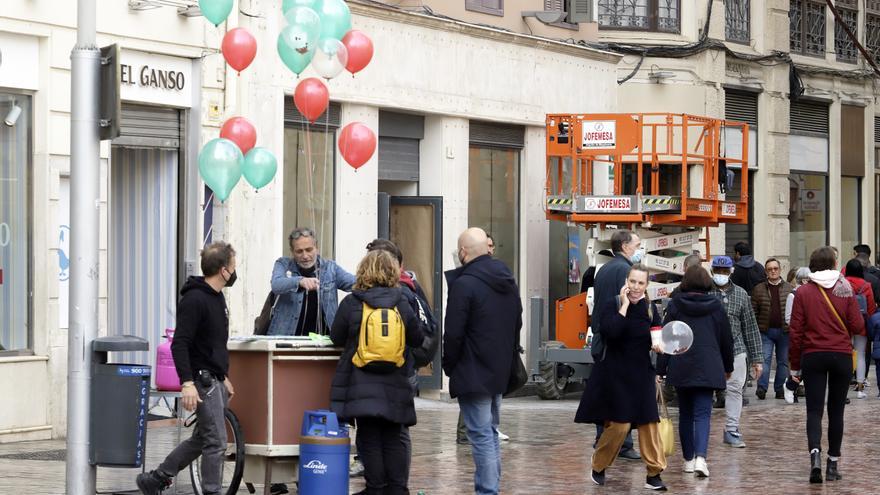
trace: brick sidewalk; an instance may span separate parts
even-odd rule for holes
[[[844,456],[840,462],[844,481],[816,486],[808,485],[808,456],[806,452],[804,403],[787,406],[780,400],[757,401],[753,389],[746,389],[752,405],[745,407],[742,428],[748,448],[734,449],[722,445],[723,410],[714,410],[709,457],[710,479],[698,480],[681,472],[680,448],[669,460],[669,467],[663,476],[672,493],[691,494],[857,494],[878,493],[875,470],[877,450],[873,428],[880,400],[873,396],[865,400],[854,400],[847,408]],[[533,397],[504,400],[502,408],[502,430],[513,439],[503,444],[503,471],[502,492],[506,494],[644,493],[644,466],[640,462],[620,461],[609,469],[606,488],[595,487],[589,480],[589,462],[595,428],[585,425],[575,425],[572,421],[578,402],[576,396],[562,401],[545,402]],[[418,400],[419,425],[412,429],[413,457],[410,488],[413,494],[423,489],[427,494],[451,494],[472,493],[473,466],[469,447],[455,444],[455,432],[458,410],[456,404]],[[63,440],[0,444],[0,494],[62,494],[64,490]],[[134,488],[133,479],[138,470],[98,468],[98,489],[102,492]],[[173,442],[174,428],[165,427],[150,429],[147,455],[149,468],[158,465]],[[191,493],[188,474],[185,470],[178,486],[181,493]],[[363,479],[352,479],[351,492],[363,489]]]

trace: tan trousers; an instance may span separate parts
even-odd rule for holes
[[[599,440],[592,459],[592,469],[599,473],[612,465],[618,454],[631,427],[630,423],[605,422],[603,433]],[[648,477],[660,474],[667,466],[665,454],[659,432],[658,423],[649,423],[637,426],[640,451],[642,458],[646,465]]]

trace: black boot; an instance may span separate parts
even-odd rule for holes
[[[838,461],[834,461],[829,458],[827,461],[826,470],[826,481],[832,481],[841,480],[842,478],[838,470]]]
[[[822,477],[821,462],[821,452],[817,451],[811,452],[811,460],[810,483],[822,483],[823,481]]]
[[[158,495],[171,485],[171,478],[158,470],[154,470],[149,472],[139,474],[136,479],[136,484],[143,495]]]

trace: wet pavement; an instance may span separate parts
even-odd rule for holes
[[[746,389],[752,403],[744,409],[742,428],[747,448],[735,449],[722,444],[723,410],[714,409],[708,462],[711,477],[700,480],[681,472],[682,462],[678,444],[663,478],[673,494],[880,494],[876,470],[880,452],[876,427],[880,410],[876,387],[872,387],[870,399],[857,400],[851,392],[852,404],[847,407],[843,455],[840,466],[844,480],[818,485],[808,484],[808,458],[805,435],[805,407],[803,401],[792,406],[771,398],[761,402],[754,397],[754,388]],[[638,461],[618,460],[607,472],[606,487],[594,486],[589,478],[589,463],[594,435],[593,426],[573,424],[572,420],[578,403],[578,394],[572,394],[565,400],[545,401],[532,397],[503,400],[501,431],[511,436],[511,440],[502,444],[503,466],[502,494],[601,494],[644,493],[644,465]],[[417,399],[419,424],[412,429],[413,453],[410,490],[415,495],[421,489],[427,494],[455,494],[472,493],[473,466],[469,446],[456,445],[455,434],[458,410],[457,404]],[[0,494],[62,494],[64,490],[63,440],[0,444]],[[98,469],[98,492],[133,489],[133,477],[138,470],[122,469]],[[148,444],[148,466],[155,466],[172,445],[174,428],[151,428]],[[187,474],[179,480],[179,493],[191,493]],[[351,482],[352,493],[364,488],[362,477]],[[671,407],[670,412],[677,425],[677,410]]]

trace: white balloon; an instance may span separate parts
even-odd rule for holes
[[[660,345],[664,353],[673,355],[680,354],[687,352],[693,343],[693,332],[691,328],[687,323],[680,321],[670,321],[662,328]]]
[[[320,76],[329,80],[337,76],[344,70],[348,60],[348,56],[347,49],[341,41],[333,38],[324,38],[319,41],[315,54],[311,62],[312,67]]]

